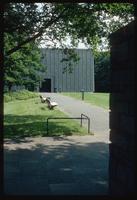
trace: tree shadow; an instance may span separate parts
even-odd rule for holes
[[[25,142],[18,143],[14,144],[14,150],[12,143],[5,146],[4,155],[4,182],[5,188],[4,190],[6,195],[108,195],[108,163],[109,155],[108,144],[103,142],[89,143],[77,142],[72,139],[60,140],[49,140],[48,141],[46,137],[42,142],[32,143],[34,144],[25,146]]]
[[[34,136],[47,136],[47,119],[45,116],[41,115],[35,115],[37,116],[31,115],[23,115],[25,116],[13,115],[9,114],[4,116],[4,122],[5,120],[4,127],[4,137],[7,138],[20,138]],[[61,135],[71,135],[74,133],[78,133],[79,131],[80,125],[79,127],[70,123],[70,125],[66,124],[66,122],[64,121],[50,121],[49,124],[49,132],[48,136]]]

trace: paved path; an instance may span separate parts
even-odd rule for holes
[[[4,190],[6,195],[107,195],[108,189],[108,144],[104,142],[99,142],[96,137],[89,136],[77,136],[55,137],[43,137],[29,138],[21,139],[17,141],[5,139],[4,159],[4,182],[5,186]]]
[[[45,97],[50,96],[52,101],[56,101],[59,105],[58,108],[62,111],[66,113],[70,116],[75,117],[80,117],[81,113],[82,113],[90,117],[91,123],[90,129],[95,135],[95,137],[101,138],[98,140],[109,141],[109,111],[102,108],[96,106],[92,106],[91,104],[83,102],[84,101],[78,100],[77,100],[73,98],[59,94],[60,93],[42,93]],[[86,126],[87,128],[87,124],[85,124]]]
[[[95,135],[77,136],[47,137],[43,137],[27,138],[15,140],[5,139],[4,148],[4,190],[6,195],[108,195],[108,162],[109,158],[108,133],[108,111],[74,99],[57,94],[45,94],[45,96],[50,96],[55,101],[59,102],[59,108],[71,116],[80,116],[81,112],[91,117],[91,130],[95,132]]]

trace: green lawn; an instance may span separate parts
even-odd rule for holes
[[[95,105],[106,109],[109,109],[109,93],[99,93],[85,92],[84,95],[84,101],[93,104],[91,105]],[[81,92],[76,92],[78,93],[69,92],[71,93],[61,93],[61,94],[72,97],[78,99],[80,99],[81,101],[82,97]]]
[[[46,136],[47,134],[46,127],[46,119],[49,117],[67,117],[67,116],[56,108],[54,110],[50,110],[48,109],[46,104],[42,104],[40,101],[40,98],[32,98],[34,99],[20,100],[15,100],[11,102],[5,102],[4,107],[4,137],[7,138],[19,137],[32,136]],[[79,135],[83,135],[87,134],[87,130],[83,127],[82,129],[80,126],[80,121],[78,122],[71,119],[67,120],[51,120],[49,123],[49,136],[58,135],[70,135],[74,134]]]

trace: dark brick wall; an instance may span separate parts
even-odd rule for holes
[[[134,155],[135,151],[135,126],[134,122],[135,117],[134,113],[135,105],[135,97],[134,99],[135,91],[134,93],[135,87],[135,50],[134,46],[135,42],[134,25],[134,21],[128,25],[122,28],[110,36],[111,52],[111,83],[110,106],[110,151],[109,174],[109,189],[110,195],[129,195],[134,194],[135,190],[135,184],[134,180],[135,176],[135,159]]]

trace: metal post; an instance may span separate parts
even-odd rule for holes
[[[47,118],[47,135],[49,135],[49,125],[48,127],[49,124],[48,123],[50,119],[80,119],[81,121],[81,128],[82,126],[83,121],[81,120],[86,119],[88,120],[88,133],[90,133],[90,118],[83,114],[81,114],[81,117],[59,117],[51,118]],[[85,118],[82,117],[85,116]]]
[[[83,119],[85,119],[89,120],[88,121],[88,133],[90,133],[90,118],[87,116],[83,114],[81,114],[81,117],[82,118],[81,121],[83,118],[82,117],[83,116],[87,117],[85,118]],[[81,122],[81,123],[82,123],[83,122]]]
[[[81,90],[82,96],[82,100],[84,100],[84,89]]]
[[[81,128],[82,126],[82,113],[81,115]]]
[[[90,133],[90,119],[88,117],[88,133]]]
[[[84,91],[82,91],[82,100],[84,100]]]
[[[47,121],[47,136],[48,134],[48,129],[49,131],[48,126],[48,118]]]

